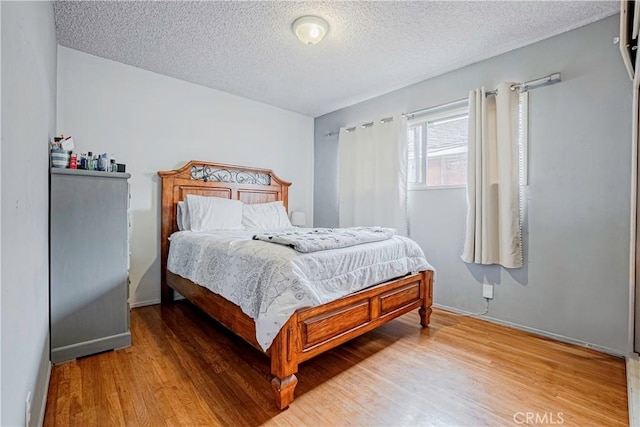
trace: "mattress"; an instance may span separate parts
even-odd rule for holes
[[[262,349],[266,351],[281,328],[298,308],[321,305],[370,286],[412,273],[432,269],[418,244],[406,237],[395,236],[387,240],[369,243],[338,249],[326,250],[310,253],[300,253],[289,247],[251,239],[257,231],[233,230],[234,231],[204,232],[181,231],[172,234],[167,266],[168,270],[212,291],[239,306],[256,323],[256,338]]]

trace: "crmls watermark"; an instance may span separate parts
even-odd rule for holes
[[[513,419],[516,424],[526,424],[530,425],[534,424],[557,425],[564,424],[563,412],[517,412],[513,414]]]

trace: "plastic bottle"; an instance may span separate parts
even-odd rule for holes
[[[94,171],[98,170],[98,159],[99,155],[96,154],[96,155],[92,157],[91,164],[92,162],[91,170],[95,170]]]
[[[90,151],[89,150],[87,157],[87,162],[86,169],[89,170],[94,170],[93,165],[93,153]]]

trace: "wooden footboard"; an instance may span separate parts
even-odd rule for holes
[[[424,326],[428,325],[431,308],[431,271],[407,276],[407,277],[372,287],[318,307],[299,309],[292,318],[297,328],[295,347],[296,359],[300,362],[311,358],[381,325],[416,308],[425,308]]]

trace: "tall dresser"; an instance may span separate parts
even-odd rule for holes
[[[130,346],[128,294],[128,238],[129,174],[52,168],[50,178],[50,298],[51,362],[58,363],[108,350]]]

